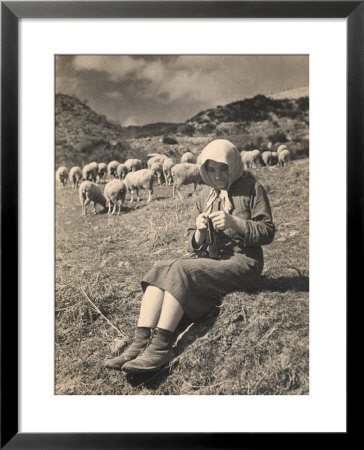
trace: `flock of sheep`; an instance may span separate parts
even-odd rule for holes
[[[258,149],[250,151],[242,151],[241,154],[242,160],[246,169],[257,167],[258,163],[264,166],[273,166],[277,164],[282,167],[287,165],[290,160],[290,152],[285,144],[278,145],[277,151],[272,151],[268,150],[261,153]]]
[[[154,179],[158,181],[160,186],[165,182],[166,187],[173,184],[173,199],[177,193],[182,199],[181,186],[190,184],[194,185],[194,193],[198,185],[203,183],[199,168],[199,159],[191,152],[187,152],[182,155],[180,163],[176,163],[170,158],[162,154],[152,153],[148,154],[149,160],[144,168],[140,159],[129,159],[123,163],[112,161],[108,164],[92,162],[81,168],[77,166],[72,167],[69,172],[67,168],[63,166],[56,171],[56,181],[64,188],[69,178],[74,189],[79,189],[79,196],[82,209],[82,216],[87,216],[87,206],[93,201],[95,214],[97,203],[108,209],[108,214],[120,214],[122,205],[125,201],[127,191],[131,195],[130,202],[134,202],[134,192],[136,193],[138,203],[140,199],[139,190],[144,189],[148,191],[148,202],[152,200]],[[290,160],[290,153],[286,145],[280,145],[276,152],[266,151],[261,153],[259,150],[245,151],[240,152],[245,169],[255,168],[259,165],[266,166],[272,166],[276,164],[283,166],[287,165]],[[103,192],[98,184],[107,183]],[[107,175],[113,179],[106,183],[106,179]]]

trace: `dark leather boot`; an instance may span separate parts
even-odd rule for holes
[[[131,373],[153,372],[158,370],[169,363],[175,356],[175,351],[171,348],[176,336],[171,332],[160,328],[156,328],[149,345],[146,348],[138,357],[124,364],[121,370]]]
[[[121,370],[122,366],[127,362],[135,358],[145,349],[149,342],[151,337],[151,329],[146,327],[137,327],[134,338],[132,342],[128,348],[120,355],[114,358],[106,360],[104,363],[104,367],[116,370]]]

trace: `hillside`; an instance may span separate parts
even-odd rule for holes
[[[273,129],[283,129],[286,133],[287,129],[286,125],[288,121],[291,125],[292,130],[301,131],[300,135],[307,135],[308,121],[308,112],[309,104],[308,97],[304,97],[296,99],[274,99],[260,95],[254,97],[203,111],[186,121],[186,127],[189,127],[192,133],[201,133],[203,134],[215,132],[219,135],[237,133],[249,134],[250,129],[257,123],[264,123],[269,127]]]
[[[55,124],[56,136],[55,140],[56,148],[56,164],[66,164],[69,162],[72,164],[83,165],[89,161],[90,157],[90,153],[94,153],[95,149],[100,151],[100,159],[108,158],[113,159],[115,154],[119,156],[125,151],[125,146],[122,141],[122,127],[107,120],[105,116],[99,115],[86,105],[74,97],[61,94],[56,94],[55,101]]]
[[[265,149],[269,143],[287,142],[294,158],[308,156],[309,103],[308,97],[277,99],[260,95],[202,111],[181,124],[160,122],[138,126],[123,127],[110,121],[104,116],[98,114],[75,97],[56,93],[55,106],[56,154],[56,165],[83,165],[93,160],[109,162],[114,159],[121,161],[131,157],[143,158],[150,151],[163,151],[171,156],[177,156],[186,149],[185,145],[172,149],[170,145],[161,150],[160,137],[168,135],[176,138],[179,143],[185,141],[187,137],[206,138],[226,137],[234,142],[241,150],[256,148]],[[148,139],[148,145],[140,145],[143,139]]]

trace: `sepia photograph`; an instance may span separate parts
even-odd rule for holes
[[[304,54],[266,55],[161,55],[57,54],[54,60],[55,110],[55,218],[55,395],[309,395],[309,56]]]

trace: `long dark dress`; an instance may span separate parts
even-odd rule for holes
[[[168,260],[155,263],[140,283],[144,291],[148,285],[156,286],[171,293],[181,305],[188,317],[192,320],[197,320],[210,311],[225,294],[236,291],[242,291],[250,284],[258,281],[264,265],[262,246],[270,243],[273,239],[275,230],[268,198],[264,189],[249,172],[244,172],[243,176],[234,182],[229,189],[229,195],[233,205],[232,215],[246,220],[247,226],[247,233],[243,235],[231,229],[221,230],[217,232],[220,248],[220,259],[209,259],[201,247],[195,249],[194,242],[195,220],[204,210],[211,188],[205,187],[196,199],[196,205],[190,229],[191,237],[189,247],[194,257]],[[212,212],[222,209],[220,197],[214,201]]]

